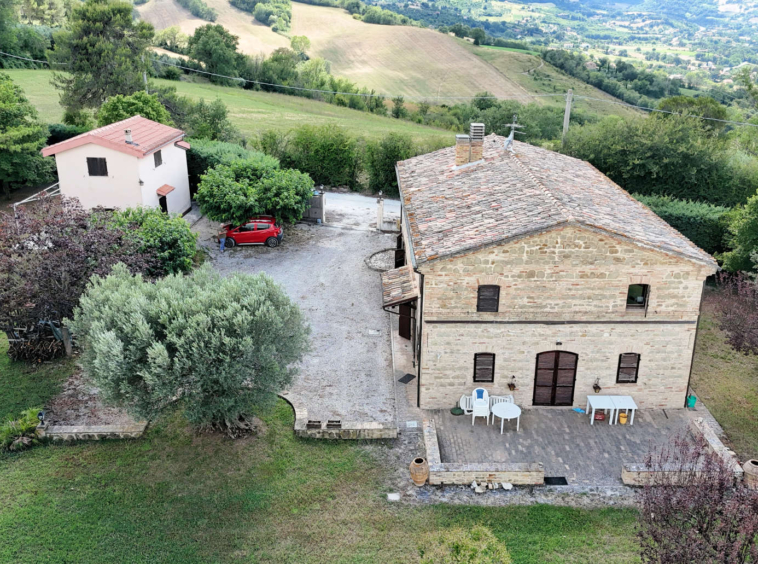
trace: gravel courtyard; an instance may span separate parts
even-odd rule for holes
[[[215,239],[218,224],[203,218],[192,227],[199,235],[199,244],[209,249],[211,263],[223,274],[235,272],[265,272],[278,282],[299,305],[311,327],[312,351],[304,358],[299,375],[287,396],[304,403],[308,411],[308,419],[387,423],[395,424],[395,394],[393,386],[388,314],[382,312],[380,274],[366,266],[365,261],[373,252],[394,246],[395,236],[378,233],[371,224],[376,222],[376,199],[353,194],[327,193],[326,225],[304,224],[286,226],[283,243],[273,250],[262,246],[237,247],[220,254]],[[399,202],[386,201],[385,218],[399,216]]]

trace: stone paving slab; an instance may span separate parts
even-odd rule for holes
[[[624,463],[642,462],[651,445],[665,443],[676,433],[687,432],[689,419],[694,415],[684,410],[638,410],[633,425],[609,425],[607,421],[596,421],[594,425],[589,425],[589,416],[580,414],[569,409],[554,408],[550,409],[526,409],[522,411],[519,432],[515,431],[515,421],[505,421],[504,434],[500,435],[500,419],[493,425],[486,425],[483,418],[478,418],[472,427],[471,416],[453,416],[447,409],[430,412],[436,423],[442,462],[476,463],[487,462],[543,462],[546,477],[565,477],[570,485],[605,486],[621,485],[621,470]]]

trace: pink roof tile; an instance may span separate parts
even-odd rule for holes
[[[172,186],[167,184],[165,184],[156,190],[157,195],[161,196],[165,196],[169,193],[176,189]]]
[[[49,156],[90,143],[120,151],[141,158],[170,143],[180,141],[185,134],[182,130],[161,124],[138,115],[88,132],[45,148],[41,151],[43,156]],[[131,129],[132,144],[126,143],[125,130]]]
[[[505,137],[490,135],[484,138],[483,160],[455,168],[455,147],[447,148],[397,163],[397,173],[404,213],[409,229],[414,261],[416,265],[444,257],[473,251],[514,238],[570,224],[599,229],[642,246],[667,252],[717,268],[715,260],[587,162],[521,142],[513,142],[513,152],[504,148]]]

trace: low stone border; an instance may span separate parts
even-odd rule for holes
[[[544,467],[541,462],[525,463],[442,463],[435,424],[433,420],[423,419],[423,433],[429,469],[429,485],[467,485],[473,482],[487,482],[510,483],[516,485],[544,485]]]
[[[39,436],[49,438],[53,440],[62,440],[66,441],[75,440],[129,439],[139,438],[144,432],[147,426],[147,422],[142,422],[131,425],[113,425],[71,426],[57,426],[39,425],[37,428]]]
[[[320,421],[317,426],[309,425],[307,409],[303,403],[289,396],[289,392],[284,392],[279,395],[293,407],[295,415],[294,431],[296,436],[304,438],[357,440],[358,439],[395,439],[398,435],[397,425],[372,422],[362,422],[340,421],[339,427],[330,427],[328,421]]]
[[[663,475],[667,475],[666,483],[677,483],[680,479],[684,485],[692,477],[692,473],[697,473],[699,469],[693,468],[682,471],[680,467],[673,466],[669,468],[665,467],[655,470],[643,463],[627,463],[622,466],[622,481],[625,485],[636,486],[643,486],[658,483],[657,478]],[[744,472],[734,452],[727,448],[718,437],[709,423],[702,418],[696,418],[689,421],[690,429],[693,434],[704,439],[709,449],[724,461],[732,470],[737,481],[741,480]]]

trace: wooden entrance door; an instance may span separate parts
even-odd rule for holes
[[[166,196],[162,196],[160,197],[159,198],[159,204],[160,208],[163,213],[168,213]]]
[[[574,353],[563,351],[550,351],[537,354],[534,388],[533,405],[544,406],[571,406],[573,401],[578,355]]]
[[[399,306],[399,336],[409,340],[411,339],[411,330],[413,310],[411,306],[407,304],[403,304]]]

